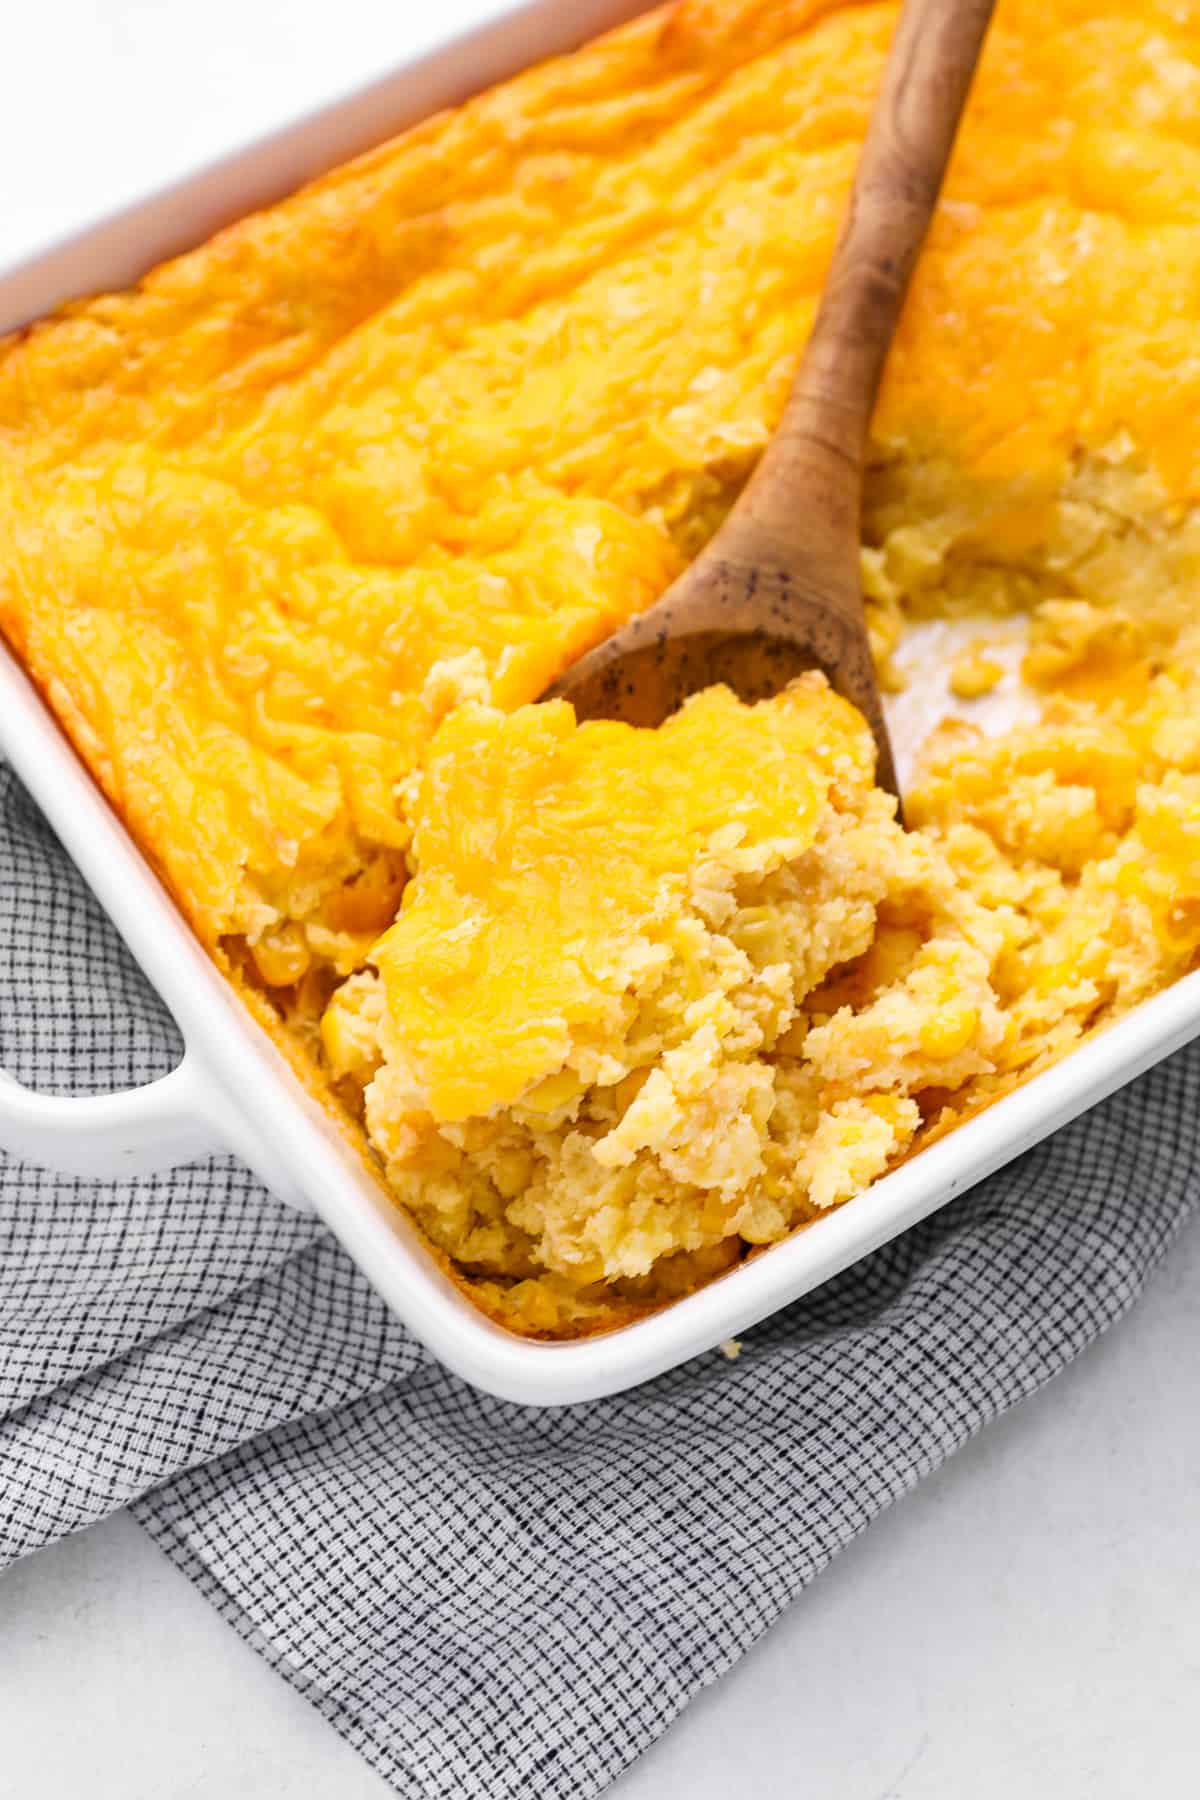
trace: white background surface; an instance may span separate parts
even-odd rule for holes
[[[1002,1421],[847,1551],[746,1662],[701,1699],[617,1789],[623,1800],[799,1795],[825,1800],[1190,1800],[1200,1792],[1200,1364],[1200,1228],[1191,1228],[1137,1312],[1045,1393]],[[0,1798],[156,1800],[384,1800],[388,1790],[311,1709],[254,1657],[125,1517],[25,1561],[0,1579]],[[44,0],[5,9],[0,144],[0,265],[377,74],[458,23],[500,11],[498,0],[101,0]]]

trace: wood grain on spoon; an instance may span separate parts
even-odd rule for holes
[[[572,701],[580,718],[609,717],[644,725],[658,725],[692,692],[722,681],[748,700],[768,696],[805,669],[819,668],[866,716],[878,744],[878,781],[898,795],[894,766],[869,647],[859,579],[859,544],[864,460],[871,414],[911,272],[932,214],[995,0],[905,0],[820,305],[780,423],[736,505],[708,545],[660,599],[568,669],[550,692]]]

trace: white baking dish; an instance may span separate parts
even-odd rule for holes
[[[177,1020],[187,1051],[176,1071],[143,1089],[108,1097],[74,1099],[37,1094],[0,1075],[0,1143],[8,1152],[64,1171],[100,1177],[174,1166],[212,1150],[234,1150],[282,1199],[315,1209],[394,1310],[443,1361],[468,1380],[509,1400],[539,1404],[581,1401],[636,1384],[734,1335],[861,1258],[1200,1033],[1200,972],[1191,976],[891,1174],[845,1207],[655,1316],[592,1340],[554,1345],[521,1340],[487,1321],[436,1266],[409,1220],[394,1207],[206,957],[173,903],[97,790],[19,665],[0,647],[0,743]],[[635,0],[535,0],[389,74],[385,79],[0,276],[0,327],[21,324],[66,297],[126,283],[163,257],[203,240],[213,229],[445,103],[642,9]],[[904,702],[910,718],[919,708],[919,692]]]

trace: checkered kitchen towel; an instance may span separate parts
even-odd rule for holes
[[[15,1557],[125,1505],[233,1624],[406,1797],[593,1796],[662,1731],[695,1691],[730,1666],[843,1544],[985,1422],[1048,1379],[1129,1306],[1196,1200],[1200,1048],[1182,1054],[851,1272],[751,1333],[737,1362],[710,1354],[636,1392],[569,1411],[531,1411],[480,1396],[440,1369],[389,1316],[322,1228],[281,1208],[228,1160],[136,1184],[88,1184],[9,1164],[0,1169],[0,1560]],[[19,786],[0,769],[0,1058],[30,1083],[90,1091],[145,1081],[171,1066],[175,1033]]]

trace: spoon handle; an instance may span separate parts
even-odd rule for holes
[[[780,424],[737,507],[741,520],[785,546],[791,542],[830,595],[845,591],[848,603],[858,604],[857,560],[864,456],[873,406],[911,272],[930,222],[995,0],[904,0],[820,306]]]

